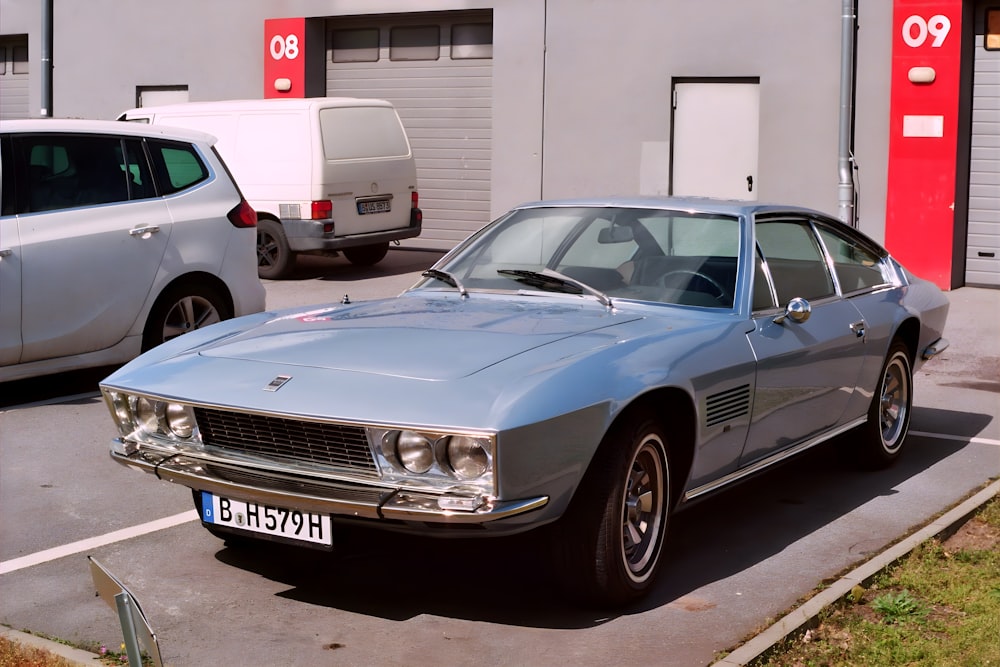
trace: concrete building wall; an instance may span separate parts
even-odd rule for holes
[[[187,85],[191,101],[263,96],[264,19],[480,9],[494,10],[492,215],[524,200],[585,194],[634,193],[651,170],[663,170],[664,151],[644,152],[644,148],[669,143],[671,79],[678,77],[760,77],[759,199],[805,204],[837,213],[837,157],[842,3],[793,0],[718,0],[709,5],[682,0],[346,0],[334,3],[299,0],[253,3],[236,0],[213,0],[211,13],[195,0],[131,3],[108,0],[55,3],[54,34],[53,113],[60,117],[112,118],[136,103],[136,86]],[[889,90],[891,3],[862,3],[858,39],[857,157],[860,169],[858,216],[863,230],[879,239],[883,236]],[[40,0],[0,0],[0,34],[28,33],[32,68],[40,62]],[[31,99],[41,100],[37,71],[32,69]]]

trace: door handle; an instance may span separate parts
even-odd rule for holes
[[[748,192],[752,192],[753,190],[753,178],[751,174],[746,177]]]
[[[129,232],[129,235],[135,237],[142,237],[156,233],[160,231],[159,227],[155,225],[147,225],[149,226],[144,226],[132,228]]]
[[[0,248],[0,258],[11,256],[13,254],[13,250],[9,248]]]
[[[866,328],[864,320],[850,324],[850,329],[854,332],[857,337],[861,338],[865,336]]]

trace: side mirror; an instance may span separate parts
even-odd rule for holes
[[[797,297],[790,300],[787,305],[784,313],[774,318],[775,323],[780,324],[784,322],[786,318],[795,323],[801,324],[808,320],[811,314],[811,306],[807,300],[801,297]]]
[[[599,230],[598,239],[598,244],[605,244],[626,243],[634,240],[634,235],[632,227],[621,225],[613,225],[609,227]]]

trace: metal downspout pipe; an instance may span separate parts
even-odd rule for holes
[[[52,52],[53,30],[53,0],[43,0],[42,6],[41,57],[41,102],[40,117],[52,117],[52,112],[53,87],[52,82]]]
[[[840,220],[853,227],[857,227],[855,204],[855,186],[853,168],[852,143],[852,133],[854,116],[853,101],[854,79],[855,41],[857,20],[855,0],[842,0],[842,32],[839,131],[838,162],[839,181],[838,190],[838,213]]]

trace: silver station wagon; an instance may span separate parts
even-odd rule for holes
[[[337,527],[352,522],[431,535],[498,536],[541,528],[568,589],[597,604],[625,604],[649,590],[661,563],[670,515],[684,504],[839,435],[836,443],[870,468],[888,465],[901,453],[908,430],[915,368],[948,346],[942,336],[949,302],[937,287],[912,275],[871,239],[821,213],[800,208],[698,199],[614,198],[536,203],[518,207],[467,239],[397,298],[256,314],[193,332],[150,351],[106,379],[101,386],[119,432],[110,452],[115,461],[191,488],[205,528],[222,537],[273,539],[329,547]]]

